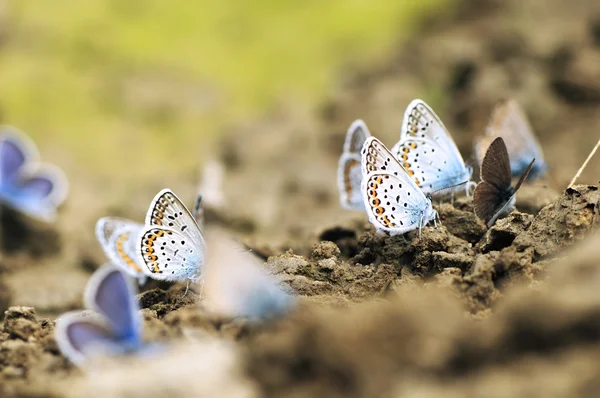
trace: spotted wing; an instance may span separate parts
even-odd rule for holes
[[[146,215],[145,225],[163,227],[173,230],[185,236],[199,246],[204,246],[204,241],[201,230],[194,217],[180,199],[169,189],[164,189],[157,194],[153,200]]]
[[[204,263],[204,246],[199,244],[189,236],[179,232],[173,229],[155,226],[147,226],[141,232],[138,239],[139,245],[139,249],[138,256],[140,263],[146,265],[143,269],[146,274],[152,278],[159,280],[176,281],[195,280],[199,278],[202,272]]]
[[[463,159],[447,129],[434,111],[422,100],[416,99],[410,103],[405,112],[401,132],[401,141],[408,139],[428,139],[451,156],[454,163],[464,165]]]
[[[404,233],[417,228],[424,222],[430,221],[421,219],[423,214],[429,214],[428,210],[431,208],[431,203],[386,147],[376,137],[370,137],[365,143],[362,153],[362,164],[364,178],[361,189],[364,202],[370,222],[378,229],[394,234]]]

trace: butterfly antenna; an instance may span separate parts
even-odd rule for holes
[[[442,191],[459,186],[466,184],[470,182],[470,180],[468,180],[460,183],[444,187],[437,190],[431,193],[431,195],[432,195],[438,192]]]
[[[569,188],[573,186],[578,178],[579,178],[581,174],[597,150],[600,146],[600,140],[599,140],[592,150],[583,164],[577,172],[569,184],[567,188]]]

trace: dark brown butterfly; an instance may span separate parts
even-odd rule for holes
[[[514,189],[511,185],[511,168],[507,148],[502,137],[497,137],[489,146],[486,152],[481,165],[481,181],[475,189],[473,198],[475,214],[486,223],[488,227],[492,226],[498,218],[509,213],[513,210],[515,201],[516,193],[528,175],[533,165],[535,157],[529,164],[521,176]]]

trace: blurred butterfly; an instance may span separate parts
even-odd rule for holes
[[[436,197],[442,197],[464,189],[467,194],[475,184],[471,182],[472,170],[471,166],[466,166],[460,153],[448,131],[440,119],[430,107],[421,100],[417,99],[412,101],[406,109],[402,125],[400,141],[392,148],[392,152],[406,171],[425,194],[430,194]]]
[[[499,102],[494,109],[487,127],[484,136],[477,139],[475,143],[475,153],[479,163],[481,164],[485,153],[491,142],[497,137],[502,137],[505,141],[510,159],[511,174],[515,177],[521,176],[528,167],[531,159],[535,157],[536,161],[530,172],[529,179],[541,177],[545,172],[547,168],[543,155],[542,150],[532,131],[531,127],[523,110],[515,100],[505,100]]]
[[[234,318],[239,317],[244,317],[256,319],[265,319],[283,315],[290,311],[295,305],[295,298],[283,285],[282,281],[278,280],[277,276],[269,273],[264,269],[262,264],[254,254],[225,234],[218,231],[212,231],[207,236],[209,258],[206,265],[205,288],[207,306],[213,311],[223,316]]]
[[[366,140],[362,150],[362,169],[363,179],[361,189],[364,203],[370,221],[378,230],[385,231],[392,235],[402,234],[418,228],[420,233],[421,229],[430,221],[434,221],[438,216],[432,205],[430,198],[426,196],[413,179],[384,145],[376,137],[371,137]]]
[[[142,270],[153,279],[169,281],[196,281],[201,278],[204,264],[205,246],[203,235],[197,221],[180,199],[170,189],[164,189],[157,194],[153,200],[146,215],[145,225],[138,237],[137,252],[139,263],[143,265]]]
[[[371,135],[365,123],[361,120],[355,120],[347,131],[342,155],[339,160],[338,169],[338,187],[340,195],[340,202],[343,207],[349,210],[364,210],[364,206],[360,189],[362,177],[360,164],[361,162],[360,153],[363,145],[367,138]]]
[[[84,298],[86,307],[92,311],[67,313],[59,318],[56,323],[55,338],[59,348],[63,355],[76,365],[81,366],[98,356],[111,356],[139,352],[147,347],[142,342],[142,322],[136,297],[136,289],[130,282],[129,278],[118,269],[108,263],[96,271],[89,280],[85,290]]]
[[[125,219],[113,217],[103,217],[96,224],[96,236],[110,261],[124,272],[138,280],[139,285],[143,285],[146,281],[147,277],[143,270],[144,264],[138,264],[137,258],[138,237],[144,225]]]
[[[511,185],[511,172],[509,156],[504,140],[498,136],[489,146],[483,159],[481,166],[481,181],[477,186],[475,190],[473,199],[475,214],[486,223],[488,227],[492,226],[498,218],[506,215],[514,209],[514,205],[516,198],[516,193],[527,177],[533,166],[535,159],[531,160],[514,188]]]
[[[57,207],[65,200],[68,189],[67,180],[62,171],[53,165],[39,163],[39,155],[35,146],[31,140],[16,129],[4,126],[0,128],[0,201],[20,212],[32,217],[47,222],[55,221]]]

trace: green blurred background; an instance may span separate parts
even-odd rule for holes
[[[378,1],[363,0],[295,1],[260,0],[231,2],[222,1],[98,0],[12,0],[1,9],[0,95],[0,116],[3,123],[17,126],[33,137],[41,149],[50,148],[67,154],[82,169],[108,176],[123,168],[123,162],[149,176],[165,167],[165,162],[174,160],[169,169],[196,167],[214,140],[227,126],[259,117],[283,99],[315,105],[334,87],[343,68],[374,62],[402,38],[414,32],[422,18],[433,10],[450,6],[450,0]]]

